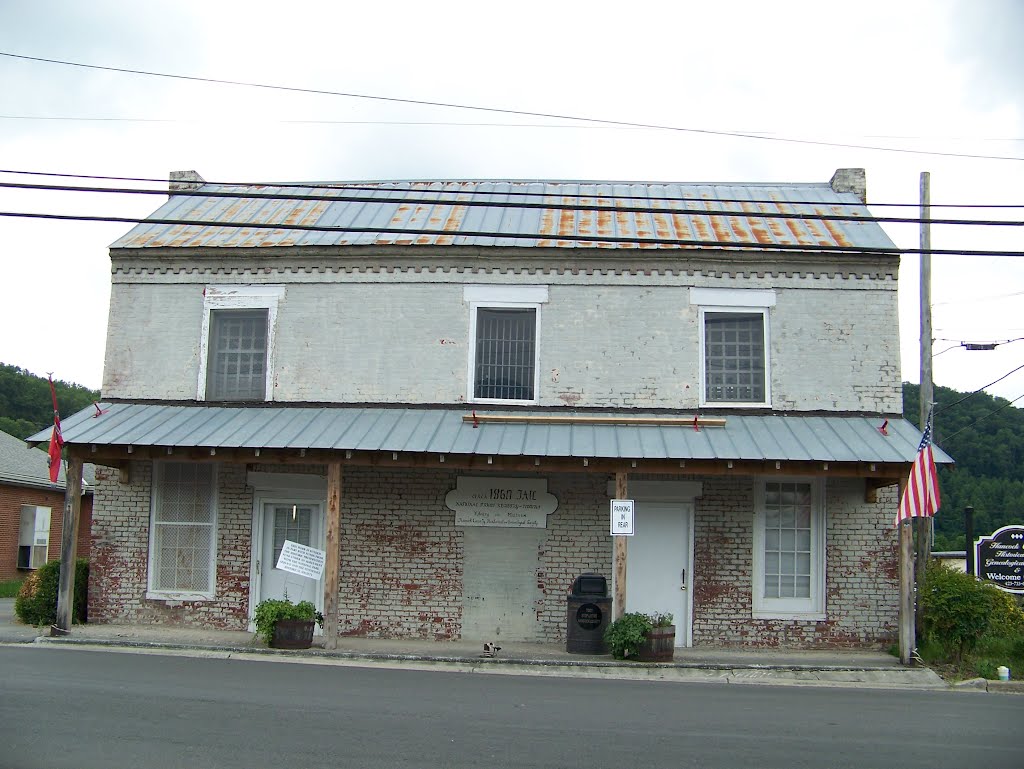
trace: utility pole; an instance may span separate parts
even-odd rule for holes
[[[920,216],[921,220],[920,241],[920,401],[919,405],[920,429],[925,429],[934,398],[932,371],[932,349],[933,339],[931,305],[931,248],[930,225],[930,172],[921,172],[920,177]],[[915,579],[918,589],[923,585],[925,570],[931,555],[931,536],[933,521],[929,515],[916,518],[917,543],[916,548]],[[921,637],[922,625],[922,615],[918,605],[915,622],[916,636]]]

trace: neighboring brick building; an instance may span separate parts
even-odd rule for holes
[[[898,254],[864,205],[864,172],[846,168],[828,184],[738,185],[560,182],[411,182],[233,187],[206,183],[193,174],[172,174],[171,198],[152,218],[189,224],[143,223],[111,246],[112,287],[102,407],[64,421],[68,450],[106,467],[98,474],[89,608],[91,621],[167,622],[245,629],[260,598],[284,595],[337,605],[338,634],[558,642],[566,637],[566,592],[584,571],[614,576],[608,502],[622,481],[636,504],[636,533],[628,542],[625,609],[674,613],[679,645],[880,646],[896,639],[896,484],[915,455],[921,433],[902,420],[897,307]],[[275,568],[286,540],[325,550],[341,574],[312,580]]]
[[[55,484],[50,481],[47,453],[37,448],[29,448],[24,441],[0,431],[0,579],[5,580],[25,576],[47,561],[59,559],[61,550],[65,484],[64,467]],[[90,535],[94,479],[92,465],[85,469],[77,552],[78,557],[89,558],[91,543]]]

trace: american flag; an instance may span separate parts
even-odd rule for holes
[[[917,454],[912,464],[909,480],[901,500],[895,523],[897,527],[902,522],[914,517],[925,516],[932,517],[940,507],[940,493],[931,439],[932,433],[932,416],[929,412],[925,428]]]

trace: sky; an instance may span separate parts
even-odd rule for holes
[[[170,171],[194,169],[209,181],[342,181],[400,179],[564,179],[699,182],[827,182],[839,167],[866,168],[869,204],[902,203],[908,208],[875,207],[874,214],[917,217],[921,172],[930,172],[933,217],[1024,221],[1024,2],[1016,0],[944,0],[859,3],[650,0],[570,2],[269,2],[0,0],[0,53],[186,76],[665,126],[680,130],[644,129],[332,95],[301,93],[138,75],[0,56],[0,169],[165,179]],[[109,297],[109,245],[132,225],[0,217],[0,362],[97,389],[101,383]],[[985,390],[1013,401],[1024,394],[1024,257],[933,255],[932,290],[935,384],[973,392],[1022,367]],[[0,188],[0,211],[143,217],[163,202],[161,197]],[[903,380],[919,382],[919,259],[909,254],[901,259],[899,289]],[[1023,226],[932,225],[931,240],[935,248],[1024,252]],[[886,224],[897,247],[919,247],[919,224]],[[0,173],[0,183],[62,183],[59,179]],[[1006,342],[989,351],[967,351],[962,342]]]

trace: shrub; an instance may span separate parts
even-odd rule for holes
[[[948,655],[960,663],[989,629],[995,619],[995,624],[1013,623],[1012,617],[1003,615],[1010,605],[1001,598],[1001,591],[976,579],[972,576],[952,569],[937,562],[932,562],[927,568],[923,585],[918,597],[923,614],[923,640],[940,644]]]
[[[28,576],[23,583],[15,602],[15,612],[21,622],[30,625],[51,625],[56,622],[57,604],[59,585],[60,561],[55,560],[48,562]],[[75,587],[72,614],[72,622],[83,623],[87,622],[87,605],[89,564],[87,559],[78,559],[75,566]]]
[[[605,631],[604,640],[615,659],[624,659],[635,653],[643,642],[652,628],[651,620],[647,615],[640,613],[625,613],[622,617],[611,623]]]

